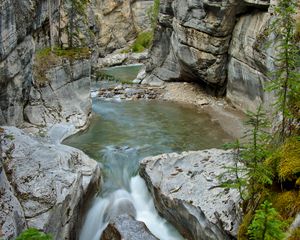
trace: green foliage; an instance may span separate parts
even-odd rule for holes
[[[152,6],[148,9],[147,14],[150,20],[152,29],[153,29],[153,31],[156,29],[157,23],[159,12],[160,4],[160,0],[154,0],[153,6]]]
[[[132,51],[135,52],[143,52],[143,51],[151,46],[153,38],[153,32],[149,31],[151,32],[144,32],[140,33],[135,41],[132,46]]]
[[[16,239],[17,240],[52,240],[52,239],[51,235],[41,232],[34,228],[29,228],[21,233]]]
[[[266,201],[261,205],[260,209],[255,212],[254,218],[248,229],[248,233],[250,237],[250,239],[257,240],[280,240],[284,238],[285,236],[284,232],[285,224],[285,223],[279,220],[279,216],[275,208],[272,207],[272,204],[267,201]]]
[[[276,34],[278,45],[276,49],[277,53],[276,64],[277,69],[273,73],[273,79],[269,85],[267,90],[274,91],[277,97],[275,104],[277,112],[281,114],[282,118],[280,130],[280,142],[284,142],[286,137],[291,134],[293,122],[300,119],[295,118],[295,113],[299,113],[300,109],[300,76],[297,70],[299,67],[299,49],[297,43],[297,26],[295,17],[298,1],[299,0],[279,0],[275,10],[276,15],[271,28],[272,32]],[[298,106],[295,110],[295,104]]]

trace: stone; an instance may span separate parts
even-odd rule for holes
[[[44,86],[34,85],[31,89],[28,103],[24,110],[24,116],[29,123],[38,126],[46,126],[57,123],[71,123],[80,128],[84,127],[87,123],[91,110],[90,85],[90,77],[91,65],[89,60],[78,60],[71,63],[69,61],[65,61],[64,65],[51,68],[45,73],[49,81]]]
[[[157,240],[157,238],[151,234],[149,230],[146,225],[142,222],[135,220],[132,216],[124,214],[112,219],[104,231],[101,237],[101,240],[142,240],[140,239],[147,240]]]
[[[154,203],[159,213],[166,219],[172,223],[179,232],[187,239],[202,240],[215,240],[234,239],[237,235],[237,230],[241,219],[240,198],[238,192],[233,189],[226,189],[219,187],[219,183],[217,176],[225,171],[224,167],[233,165],[233,152],[215,149],[207,150],[191,152],[184,152],[180,154],[174,153],[164,154],[143,159],[140,163],[140,168],[139,173],[144,179],[154,199]]]
[[[264,85],[270,81],[268,74],[275,69],[274,63],[276,51],[274,45],[269,45],[267,48],[267,42],[272,42],[270,38],[267,35],[267,30],[271,21],[269,13],[263,12],[256,12],[242,16],[237,23],[233,32],[231,44],[229,51],[230,56],[228,66],[228,74],[227,97],[233,104],[241,109],[255,111],[259,104],[266,103],[266,108],[274,97],[273,94],[264,91]]]
[[[200,1],[178,0],[161,0],[159,19],[157,29],[155,33],[153,46],[150,51],[150,58],[148,62],[146,71],[147,75],[143,78],[147,83],[153,79],[159,79],[163,81],[178,81],[195,82],[199,83],[216,95],[221,95],[225,94],[228,66],[228,54],[231,42],[232,33],[235,27],[236,20],[247,11],[249,7],[256,8],[258,13],[264,13],[268,11],[270,0],[254,1],[248,0],[242,1],[238,0],[230,1],[226,0],[218,1]]]
[[[5,208],[0,210],[0,221],[4,227],[4,233],[6,238],[14,237],[23,230],[25,226],[36,228],[52,234],[54,239],[75,239],[78,237],[82,214],[85,204],[99,187],[100,179],[100,168],[96,161],[91,159],[81,151],[61,144],[55,137],[59,138],[63,135],[58,135],[53,131],[50,138],[45,137],[43,138],[34,137],[15,127],[5,127],[4,135],[6,136],[2,142],[3,171],[1,173],[1,189],[5,188],[3,196],[1,193],[0,202],[4,203]]]
[[[153,3],[153,0],[138,0],[134,1],[130,0],[125,0],[121,1],[117,0],[109,0],[105,1],[95,1],[92,9],[95,16],[95,25],[99,29],[96,40],[100,58],[118,49],[130,46],[130,42],[134,40],[139,32],[147,31],[150,30],[150,21],[146,12]]]

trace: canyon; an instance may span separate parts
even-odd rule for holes
[[[261,103],[268,109],[275,96],[264,91],[264,86],[269,80],[268,72],[274,70],[275,46],[269,43],[274,36],[267,34],[273,14],[274,1],[264,0],[161,0],[152,46],[147,53],[136,54],[121,52],[129,48],[140,32],[152,31],[149,16],[149,9],[153,4],[153,0],[91,0],[84,9],[86,16],[76,16],[79,35],[76,47],[81,51],[78,56],[56,50],[45,57],[45,49],[61,44],[67,48],[69,41],[65,28],[70,20],[68,13],[70,3],[59,0],[50,1],[46,0],[0,0],[0,183],[0,237],[13,240],[26,228],[33,227],[52,234],[54,239],[79,239],[87,208],[97,192],[106,187],[103,183],[104,167],[85,152],[61,143],[68,137],[89,128],[92,117],[91,83],[95,80],[96,69],[126,63],[146,62],[134,82],[145,86],[145,92],[153,95],[154,87],[166,89],[165,100],[178,102],[178,97],[171,91],[172,87],[184,90],[185,86],[199,86],[209,97],[194,98],[192,104],[202,107],[214,101],[214,111],[225,112],[214,118],[219,121],[228,113],[221,106],[240,111],[255,110]],[[240,200],[236,190],[215,188],[217,175],[222,173],[225,166],[232,164],[233,155],[231,151],[212,149],[197,151],[188,151],[180,154],[168,153],[146,158],[140,162],[139,173],[143,177],[154,200],[154,204],[160,214],[174,225],[183,237],[190,239],[235,239],[241,218]],[[111,220],[100,239],[157,239],[143,223],[134,219],[136,214],[130,212]],[[233,136],[241,131],[238,120],[235,129],[222,127]],[[186,82],[182,85],[173,85],[169,82]],[[127,92],[125,87],[118,90]],[[191,92],[198,93],[193,87]]]

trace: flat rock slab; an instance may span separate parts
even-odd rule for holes
[[[120,215],[112,220],[104,231],[102,235],[101,240],[158,240],[156,237],[151,234],[146,225],[142,222],[135,220],[132,216],[126,215]]]
[[[237,229],[240,222],[239,194],[236,190],[217,187],[219,184],[217,176],[225,171],[224,167],[233,164],[233,156],[231,151],[227,151],[215,149],[191,152],[185,152],[181,154],[174,153],[158,155],[159,156],[145,158],[140,164],[140,175],[144,178],[149,189],[154,199],[155,205],[160,214],[173,224],[181,233],[186,239],[203,240],[217,240],[234,239],[237,233]]]

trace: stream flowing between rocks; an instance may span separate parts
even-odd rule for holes
[[[136,216],[137,220],[144,222],[151,232],[161,240],[176,240],[183,239],[177,231],[165,220],[159,216],[155,209],[152,199],[142,178],[138,176],[139,161],[145,157],[170,152],[179,152],[193,150],[198,150],[219,147],[224,143],[233,140],[207,113],[199,111],[193,107],[168,102],[154,101],[105,101],[93,98],[93,115],[90,126],[86,131],[79,133],[64,141],[65,144],[81,149],[90,156],[101,163],[104,179],[100,193],[94,199],[86,216],[80,236],[80,240],[99,240],[102,233],[111,219],[124,213]]]

